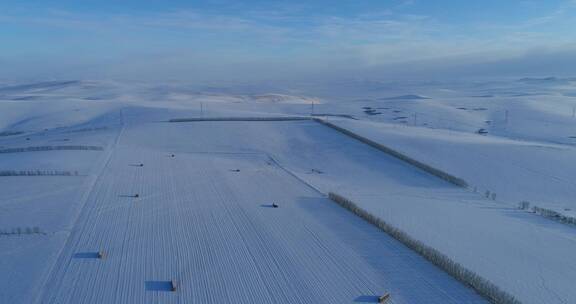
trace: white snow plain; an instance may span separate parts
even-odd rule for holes
[[[522,80],[485,83],[443,83],[393,84],[353,81],[338,85],[300,85],[298,89],[278,89],[270,85],[225,87],[82,81],[13,84],[0,87],[0,149],[52,146],[100,146],[104,151],[75,150],[10,153],[0,153],[0,170],[53,170],[78,171],[78,176],[0,176],[0,244],[0,303],[87,303],[116,302],[147,303],[211,303],[229,301],[244,303],[272,303],[373,302],[376,296],[390,291],[394,303],[481,303],[485,300],[382,232],[326,199],[324,195],[331,190],[349,197],[359,205],[498,285],[525,303],[572,303],[576,296],[570,285],[576,278],[576,264],[569,259],[576,246],[576,229],[514,208],[520,200],[569,213],[573,207],[574,153],[572,109],[576,90],[571,79]],[[310,112],[462,178],[481,192],[489,190],[498,194],[496,202],[470,190],[458,188],[315,122],[212,122],[166,123],[171,118],[306,115]],[[177,292],[164,291],[169,280],[175,280]],[[104,259],[92,258],[99,250],[104,253]],[[475,134],[485,128],[487,135]],[[280,208],[268,207],[274,201]]]

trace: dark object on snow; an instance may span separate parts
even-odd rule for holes
[[[139,197],[139,194],[135,194],[134,197],[137,198]]]
[[[486,129],[482,128],[480,129],[475,133],[483,135],[488,134],[488,131]]]
[[[171,154],[171,157],[175,157],[175,155],[173,154]]]
[[[101,259],[105,258],[105,254],[103,251],[99,251],[97,252],[80,252],[73,255],[73,258],[78,259]]]
[[[387,303],[388,301],[391,297],[389,293],[387,293],[379,297],[378,298],[378,303]]]
[[[143,167],[145,165],[142,163],[138,165],[141,167]]]
[[[30,140],[30,138],[26,138],[26,140]]]
[[[240,169],[232,169],[229,171],[234,172],[240,172]]]
[[[278,208],[279,207],[276,203],[272,203],[272,207],[274,208]]]
[[[368,115],[378,115],[383,113],[379,112],[374,109],[367,109],[363,111]]]

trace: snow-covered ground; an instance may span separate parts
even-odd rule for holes
[[[335,123],[464,179],[480,192],[490,191],[497,194],[497,199],[507,204],[516,206],[521,201],[528,201],[533,205],[551,209],[574,217],[576,208],[574,204],[576,172],[576,149],[576,79],[546,77],[542,78],[528,78],[508,81],[394,84],[363,82],[339,88],[354,93],[335,103],[329,112],[353,114],[357,120],[339,119]],[[328,112],[321,105],[318,112]]]
[[[391,292],[394,303],[481,303],[482,298],[375,228],[323,197],[330,190],[349,197],[362,207],[463,264],[526,303],[572,303],[576,298],[569,283],[576,281],[576,264],[569,259],[576,246],[576,229],[514,208],[520,200],[570,214],[574,206],[574,163],[576,87],[573,79],[546,78],[483,82],[425,83],[390,83],[351,81],[335,84],[238,85],[220,86],[178,83],[158,84],[87,81],[54,81],[31,84],[13,83],[0,88],[0,150],[34,147],[95,146],[104,150],[70,150],[0,153],[0,171],[27,170],[79,172],[73,176],[0,176],[0,232],[0,283],[0,302],[36,303],[159,302],[323,303],[369,302],[385,291]],[[460,189],[313,121],[271,122],[210,122],[166,123],[171,118],[306,115],[315,114],[466,180],[471,189]],[[150,291],[171,280],[177,281],[177,292]],[[497,194],[496,202],[481,198],[486,189]],[[89,259],[101,249],[105,254],[104,259]],[[272,202],[280,204],[280,208],[266,207]]]
[[[205,303],[227,301],[243,303],[265,303],[372,302],[376,296],[388,291],[394,295],[394,303],[436,302],[443,303],[482,303],[476,294],[375,228],[342,209],[274,163],[272,154],[286,158],[285,140],[311,140],[308,128],[331,134],[328,144],[341,136],[316,124],[271,124],[248,123],[240,126],[228,123],[195,125],[148,122],[138,109],[123,111],[128,124],[115,145],[109,145],[111,157],[93,182],[85,182],[91,189],[75,188],[68,182],[71,191],[88,193],[85,203],[78,197],[69,203],[72,209],[83,208],[79,216],[62,206],[45,206],[53,217],[29,218],[30,225],[41,227],[43,233],[62,237],[54,240],[43,235],[5,235],[1,244],[21,247],[20,255],[3,255],[7,271],[19,272],[21,279],[5,276],[7,288],[3,292],[3,299],[13,303],[29,303],[35,298],[42,303],[149,302],[178,302]],[[392,159],[378,160],[379,155],[359,145],[350,152],[369,154],[367,162],[391,163],[426,183],[424,175]],[[153,281],[177,281],[178,293],[149,290],[162,285]],[[37,208],[30,204],[15,210],[6,209],[4,215],[23,219],[28,208]],[[83,153],[101,153],[105,152],[67,151],[68,157],[86,165]],[[264,135],[279,138],[275,149],[261,147]],[[56,163],[60,160],[54,151],[20,153],[26,155],[38,153]],[[15,180],[23,188],[43,186],[37,183]],[[60,201],[59,197],[35,197],[39,205],[44,200]],[[90,259],[90,253],[105,252],[105,259]],[[346,151],[334,156],[332,162],[339,163],[338,158],[346,158]],[[304,172],[314,159],[295,168]],[[38,238],[44,242],[30,244],[29,238]],[[43,176],[53,182],[54,188],[62,181]],[[269,208],[273,201],[281,208]],[[240,130],[242,137],[230,130]],[[31,177],[4,177],[20,179]]]
[[[510,139],[505,137],[485,136],[471,133],[378,123],[346,120],[332,121],[339,125],[378,142],[382,142],[390,147],[466,180],[472,188],[481,193],[488,191],[496,193],[496,199],[511,206],[518,206],[519,201],[529,201],[534,205],[555,209],[567,213],[576,209],[576,201],[572,198],[576,197],[576,147],[569,145],[552,144],[543,142]]]
[[[371,302],[374,297],[387,291],[394,294],[394,303],[438,302],[443,303],[476,303],[481,301],[477,295],[373,227],[342,209],[271,161],[267,151],[258,146],[263,142],[259,135],[269,133],[284,142],[291,130],[284,133],[268,131],[275,123],[248,126],[262,132],[246,132],[241,136],[229,130],[247,128],[225,122],[199,126],[191,124],[148,123],[127,126],[120,139],[110,162],[94,187],[76,227],[44,289],[41,299],[48,303],[77,303],[79,298],[88,303],[100,301],[131,303],[176,302],[197,303],[233,302],[242,303],[330,303]],[[155,291],[151,281],[177,281],[178,292]],[[105,251],[104,260],[75,258],[78,253],[100,252]],[[129,165],[134,163],[144,163],[143,167]],[[280,208],[271,208],[272,203],[278,204]],[[211,129],[210,136],[202,136]],[[139,198],[129,196],[139,193]]]

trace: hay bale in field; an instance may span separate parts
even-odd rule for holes
[[[378,303],[388,303],[388,302],[391,297],[392,296],[388,293],[387,293],[379,297],[378,298]]]

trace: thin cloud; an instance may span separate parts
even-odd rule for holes
[[[304,5],[286,5],[281,7],[243,8],[239,12],[189,9],[151,13],[125,14],[85,13],[56,9],[41,11],[7,11],[0,15],[0,25],[34,27],[52,32],[74,32],[73,40],[66,40],[66,35],[56,37],[52,48],[70,49],[69,44],[92,44],[98,51],[93,53],[98,66],[114,65],[115,70],[124,68],[136,70],[139,65],[152,65],[147,62],[153,57],[168,72],[171,67],[183,72],[188,66],[196,70],[225,70],[226,65],[240,67],[246,71],[257,68],[274,67],[279,70],[300,68],[304,74],[313,69],[358,69],[393,64],[407,64],[420,61],[449,60],[456,57],[461,62],[484,62],[488,59],[493,61],[522,56],[528,51],[544,47],[552,51],[566,50],[576,39],[573,35],[564,35],[559,29],[575,23],[570,17],[576,8],[576,1],[569,1],[552,11],[519,23],[481,24],[468,24],[464,27],[440,21],[433,16],[403,13],[402,8],[418,5],[415,1],[402,1],[387,8],[350,15],[334,15],[322,13],[304,14],[309,8]],[[39,58],[48,58],[44,48],[38,47],[28,52],[36,51]],[[0,57],[8,58],[19,55],[4,52]],[[26,45],[33,45],[32,39]]]

